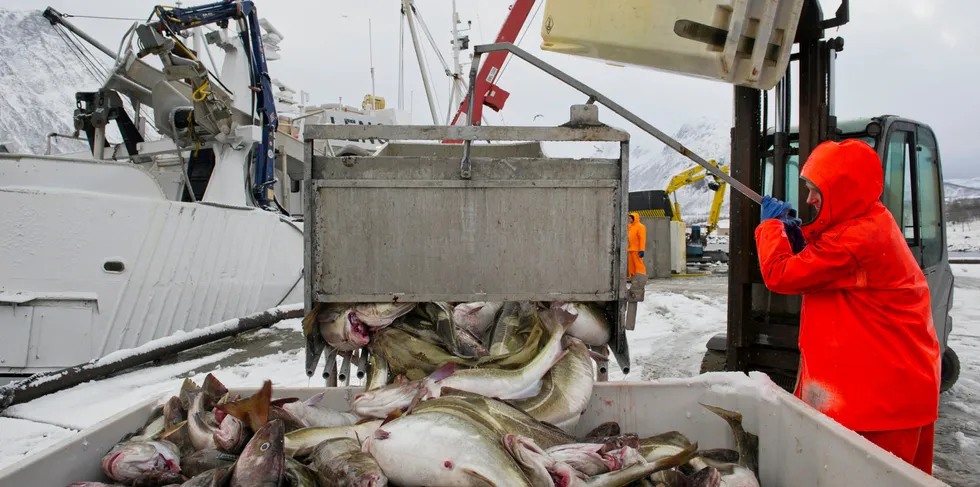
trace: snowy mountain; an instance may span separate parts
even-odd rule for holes
[[[944,194],[947,201],[962,199],[980,198],[980,178],[973,178],[971,179],[949,179],[944,182],[945,188]]]
[[[44,154],[47,149],[47,133],[71,134],[73,130],[72,120],[76,91],[95,91],[103,82],[93,74],[94,68],[83,63],[78,52],[73,51],[55,28],[41,16],[41,10],[15,11],[0,8],[0,143],[5,143],[11,151]],[[52,153],[88,150],[85,142],[56,137],[52,143]],[[99,52],[100,60],[107,58]]]
[[[633,132],[631,140],[630,169],[630,192],[653,189],[665,189],[671,179],[680,172],[698,165],[645,133],[637,134]],[[715,119],[706,117],[701,117],[681,126],[672,137],[679,142],[704,158],[715,161],[721,166],[729,164],[730,148],[730,120]],[[706,222],[715,193],[709,189],[706,181],[702,180],[681,188],[672,195],[680,205],[682,218],[688,223]],[[618,149],[613,147],[597,149],[597,157],[607,157],[614,155]],[[721,212],[721,218],[726,220],[728,213],[730,188],[726,188],[726,196]]]

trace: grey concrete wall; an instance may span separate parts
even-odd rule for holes
[[[640,217],[641,223],[646,226],[647,232],[646,250],[644,255],[644,261],[649,279],[660,278],[667,278],[671,277],[670,260],[670,219],[665,217]]]

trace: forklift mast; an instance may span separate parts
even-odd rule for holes
[[[804,161],[816,146],[825,140],[838,140],[837,122],[834,110],[834,64],[837,52],[843,50],[843,38],[824,39],[824,30],[848,22],[848,2],[843,0],[834,18],[825,20],[818,0],[807,0],[803,7],[794,43],[799,44],[798,51],[792,55],[785,76],[774,89],[775,132],[767,138],[765,131],[769,124],[769,92],[738,86],[734,88],[734,124],[731,136],[731,175],[761,194],[770,194],[777,199],[801,202],[806,200],[805,185],[788,185],[789,178],[798,178],[798,172],[788,174],[787,162],[790,155],[797,154],[800,162]],[[773,294],[766,288],[759,268],[753,229],[760,223],[759,206],[742,194],[732,191],[730,207],[729,295],[726,359],[726,370],[759,370],[765,372],[778,384],[787,389],[793,388],[799,363],[798,343],[801,297]],[[789,136],[792,104],[791,75],[795,61],[799,78],[799,142],[798,149],[790,147]],[[768,152],[772,159],[771,188],[766,187],[765,164]],[[797,203],[799,215],[805,222],[812,217],[812,209]],[[787,195],[787,187],[798,187],[799,195]]]

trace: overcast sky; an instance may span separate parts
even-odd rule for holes
[[[851,6],[851,22],[827,36],[842,36],[847,43],[837,62],[837,114],[839,118],[896,114],[926,122],[935,130],[941,148],[945,178],[980,176],[980,168],[973,144],[980,134],[980,90],[976,87],[980,72],[980,31],[973,25],[980,16],[980,0],[855,0]],[[399,0],[257,0],[260,16],[268,18],[285,37],[281,44],[283,59],[270,63],[272,74],[297,90],[308,91],[314,104],[339,100],[356,107],[371,89],[368,42],[368,18],[372,23],[377,95],[385,97],[389,107],[397,106],[399,21]],[[732,109],[732,87],[723,83],[629,67],[617,67],[539,50],[542,7],[533,20],[520,46],[606,94],[669,134],[682,124],[702,116],[730,121]],[[498,84],[512,94],[502,112],[485,111],[490,124],[559,124],[567,120],[569,104],[584,102],[582,95],[517,59],[508,66]],[[68,14],[146,18],[158,1],[140,0],[0,0],[0,6],[18,9],[41,9],[48,5]],[[457,0],[462,22],[472,21],[471,46],[493,41],[508,12],[509,0]],[[428,124],[431,120],[409,32],[405,28],[405,105],[412,108],[414,123]],[[417,9],[450,64],[451,0],[416,0]],[[74,18],[73,22],[114,49],[131,22]],[[424,47],[436,96],[439,122],[444,124],[450,83],[428,43]],[[639,130],[600,107],[602,120],[627,129],[640,139]],[[821,0],[826,17],[832,17],[840,0]]]

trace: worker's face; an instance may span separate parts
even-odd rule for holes
[[[635,218],[634,217],[633,215],[629,215],[629,223],[633,223]]]
[[[819,214],[819,212],[822,206],[822,195],[816,186],[809,182],[805,182],[809,192],[806,203],[814,207]]]

